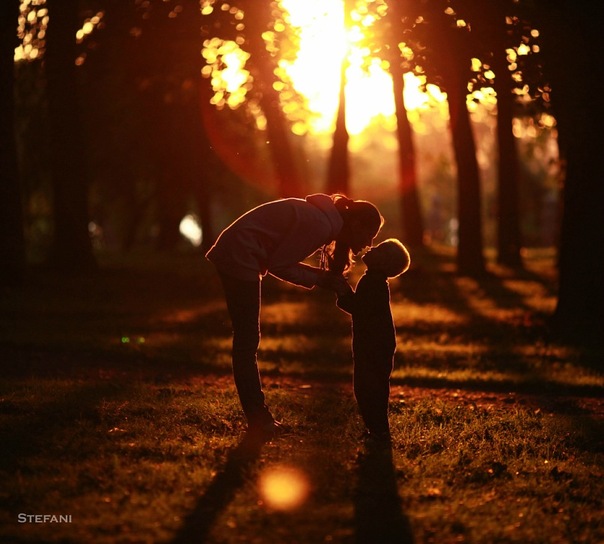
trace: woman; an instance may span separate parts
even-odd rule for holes
[[[351,267],[353,256],[372,244],[384,221],[377,208],[367,201],[349,199],[342,195],[313,194],[304,199],[290,198],[265,203],[245,213],[222,232],[206,256],[217,268],[222,282],[233,329],[232,363],[235,383],[250,432],[264,439],[270,439],[278,426],[265,403],[257,362],[257,354],[260,338],[260,313],[261,279],[268,273],[284,281],[309,289],[318,286],[336,291],[343,281],[342,274]],[[301,262],[322,247],[321,268],[313,267]]]

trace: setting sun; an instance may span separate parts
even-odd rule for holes
[[[281,5],[288,11],[290,24],[300,30],[300,49],[294,62],[282,65],[291,78],[296,89],[307,98],[309,108],[316,116],[310,128],[314,132],[331,132],[338,103],[341,67],[344,56],[348,55],[349,65],[346,73],[347,127],[350,134],[360,134],[375,117],[392,118],[395,111],[391,78],[382,62],[378,58],[371,59],[367,68],[362,67],[366,61],[367,52],[358,45],[363,35],[363,29],[373,22],[370,18],[357,22],[353,28],[345,28],[343,4],[342,0],[281,0]],[[433,87],[429,95],[420,90],[421,80],[409,73],[405,77],[405,101],[408,110],[421,108],[434,99],[441,101],[445,98],[437,87]]]
[[[372,17],[356,17],[353,25],[346,27],[342,0],[281,0],[281,5],[287,13],[287,22],[299,35],[299,48],[293,60],[281,60],[279,66],[291,81],[293,88],[307,100],[308,114],[303,123],[294,123],[294,132],[301,133],[308,131],[316,134],[331,133],[339,103],[341,69],[344,58],[348,60],[346,75],[346,121],[349,134],[356,135],[364,131],[374,119],[380,118],[388,125],[393,126],[395,109],[392,80],[385,61],[371,55],[361,44],[365,33],[375,21]],[[217,106],[236,108],[245,102],[251,82],[246,66],[249,56],[236,42],[214,38],[205,41],[202,53],[207,63],[202,71],[211,81],[215,94],[211,102]],[[446,96],[435,85],[427,85],[427,93],[420,89],[425,81],[407,72],[405,79],[405,102],[408,113],[445,100]]]

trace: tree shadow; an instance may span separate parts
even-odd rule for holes
[[[355,543],[360,544],[374,542],[382,544],[413,544],[414,540],[409,520],[403,512],[400,498],[398,494],[397,479],[390,445],[367,443],[364,451],[360,453],[357,462],[358,466],[357,470],[358,480],[354,498],[355,510],[354,518],[356,533]]]
[[[220,514],[226,509],[238,490],[242,488],[254,471],[262,449],[263,443],[247,433],[237,446],[230,451],[225,464],[221,471],[217,473],[210,485],[199,499],[195,507],[185,518],[182,526],[170,544],[188,544],[205,542]]]

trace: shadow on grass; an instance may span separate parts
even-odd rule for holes
[[[559,383],[551,380],[529,377],[518,379],[497,380],[469,379],[458,380],[446,377],[419,377],[408,376],[401,378],[392,377],[391,385],[401,385],[428,389],[492,393],[514,393],[532,395],[545,399],[557,397],[596,398],[604,396],[604,388],[597,385],[584,385]]]
[[[171,542],[173,544],[189,544],[193,542],[205,542],[219,516],[228,506],[238,491],[255,471],[256,463],[260,456],[262,444],[248,435],[245,435],[238,445],[229,452],[225,466],[215,477],[205,492],[200,498],[194,508],[185,519],[181,528]]]
[[[46,456],[55,462],[65,455],[68,444],[56,444],[53,436],[71,428],[77,421],[88,421],[95,425],[99,422],[98,406],[104,400],[109,399],[130,398],[130,388],[109,383],[97,383],[83,386],[74,385],[63,391],[57,391],[54,397],[41,399],[38,393],[35,402],[30,405],[26,402],[14,403],[9,400],[0,403],[0,415],[9,416],[6,423],[0,426],[0,440],[4,446],[0,449],[0,470],[10,474],[27,466],[27,460],[31,457]],[[77,456],[83,457],[96,451],[94,443],[89,444],[90,449],[85,451],[79,442]]]
[[[382,544],[412,544],[414,540],[409,520],[403,513],[397,487],[397,478],[394,466],[391,447],[368,443],[358,459],[358,481],[354,499],[355,507],[355,514],[354,518],[356,532],[355,543],[360,544],[375,542]]]

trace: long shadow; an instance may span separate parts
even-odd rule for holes
[[[173,544],[192,544],[205,542],[219,515],[226,509],[238,490],[242,488],[248,478],[254,473],[262,448],[262,443],[252,438],[246,434],[239,444],[229,452],[226,463],[222,469],[215,477],[205,492],[199,499],[195,507],[185,519],[181,528],[171,542]]]
[[[458,380],[445,377],[418,377],[409,376],[401,378],[392,378],[390,384],[433,389],[459,390],[471,392],[498,393],[515,393],[533,395],[540,398],[546,399],[558,396],[581,398],[598,398],[604,396],[604,388],[597,385],[586,385],[564,384],[542,378],[528,378],[521,381],[512,379],[506,380],[490,381],[478,379],[468,379]]]
[[[413,544],[414,540],[409,520],[403,512],[400,498],[398,492],[396,474],[394,466],[391,447],[387,446],[368,443],[358,459],[358,481],[354,499],[355,507],[355,513],[354,517],[356,533],[354,541],[358,544],[377,543],[384,544]]]
[[[512,378],[500,384],[483,384],[488,388],[505,389],[536,394],[589,396],[601,394],[601,388],[558,384],[551,380],[548,353],[526,355],[517,350],[518,346],[541,343],[547,347],[552,341],[549,323],[551,316],[532,307],[526,300],[526,295],[511,288],[507,280],[532,281],[539,284],[550,296],[555,293],[553,281],[528,269],[513,271],[499,270],[482,274],[473,278],[476,282],[476,291],[471,295],[464,293],[457,280],[462,277],[447,268],[448,258],[428,252],[424,255],[428,266],[411,271],[395,284],[393,292],[400,292],[404,298],[419,304],[435,304],[451,310],[464,319],[463,323],[440,325],[407,323],[399,328],[400,334],[412,338],[437,338],[444,332],[458,344],[471,344],[476,343],[486,349],[480,360],[480,368],[510,372]],[[472,300],[482,298],[490,301],[500,310],[518,309],[525,314],[507,321],[484,315],[470,304]],[[457,358],[449,356],[444,359],[433,359],[432,364],[444,372],[457,366],[465,366],[463,355]],[[576,354],[574,363],[586,368],[594,368],[593,360],[602,354],[585,352]],[[465,385],[469,390],[482,386],[482,382]],[[512,377],[523,375],[522,383],[518,384]]]

